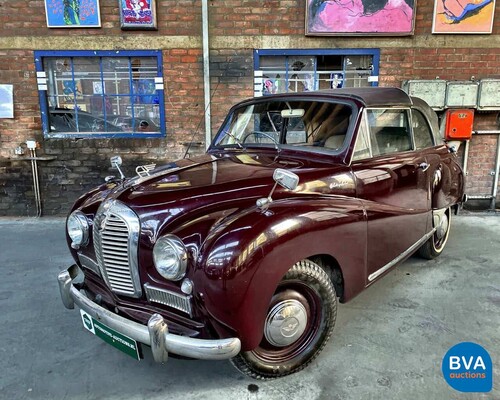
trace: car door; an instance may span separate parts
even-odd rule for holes
[[[393,261],[405,256],[409,249],[422,239],[426,233],[430,207],[428,165],[424,154],[414,150],[414,142],[410,126],[409,109],[385,108],[366,109],[363,114],[351,165],[352,171],[356,179],[356,194],[363,202],[366,211],[367,223],[367,263],[366,280],[368,285],[394,265]]]

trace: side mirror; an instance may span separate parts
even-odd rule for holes
[[[113,168],[118,170],[120,174],[120,178],[124,180],[125,176],[122,171],[120,167],[122,164],[122,160],[120,156],[114,156],[110,158],[111,166]]]
[[[294,173],[290,171],[284,169],[278,168],[273,172],[273,178],[277,184],[289,190],[295,190],[298,185],[299,181],[299,177]]]
[[[294,173],[290,171],[283,169],[277,168],[273,174],[273,178],[275,183],[268,197],[258,199],[256,203],[257,207],[263,211],[266,211],[268,208],[270,203],[273,201],[272,196],[278,184],[286,189],[290,190],[294,190],[298,185],[299,181],[299,177]]]
[[[111,167],[116,169],[120,167],[122,164],[122,160],[120,156],[114,156],[110,158],[111,166]]]

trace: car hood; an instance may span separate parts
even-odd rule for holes
[[[315,193],[331,193],[332,185],[349,175],[347,166],[333,166],[322,161],[302,159],[295,157],[287,157],[283,155],[255,153],[237,153],[216,157],[210,154],[191,159],[184,159],[154,170],[150,176],[131,178],[109,190],[96,192],[85,201],[81,208],[89,213],[95,213],[99,204],[104,200],[117,200],[127,205],[139,216],[142,225],[155,225],[154,230],[163,229],[174,221],[191,221],[212,212],[231,210],[235,211],[255,206],[256,199],[269,196],[274,183],[273,174],[276,168],[290,169],[299,175],[299,186],[295,191],[289,191],[278,186],[273,195],[274,202],[280,199]],[[352,195],[353,185],[344,186],[338,194]]]
[[[199,207],[206,203],[225,202],[243,198],[267,196],[274,182],[272,178],[273,173],[276,168],[296,169],[303,167],[303,162],[260,155],[239,154],[218,158],[212,155],[206,155],[192,159],[182,160],[170,164],[154,172],[148,177],[130,179],[117,194],[117,199],[125,203],[138,212],[143,208],[148,208],[152,206],[159,208],[167,208],[187,202],[194,203]]]

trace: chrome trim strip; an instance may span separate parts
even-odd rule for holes
[[[78,258],[81,264],[85,267],[91,270],[97,274],[99,276],[101,276],[101,272],[99,266],[96,261],[85,255],[78,253]]]
[[[430,232],[425,235],[419,240],[398,256],[380,269],[373,273],[368,276],[368,281],[370,282],[372,281],[389,269],[406,257],[416,250],[431,237],[434,233],[436,229],[434,228]]]
[[[168,357],[168,352],[195,359],[218,360],[228,359],[237,355],[241,349],[241,340],[237,338],[217,339],[219,340],[200,339],[176,335],[169,333],[167,323],[160,314],[153,314],[150,318],[147,326],[140,324],[117,315],[93,302],[82,293],[71,282],[79,273],[78,266],[74,265],[58,274],[58,280],[62,301],[66,308],[73,309],[75,304],[94,318],[111,328],[135,340],[151,347],[154,359],[158,362],[164,362]]]

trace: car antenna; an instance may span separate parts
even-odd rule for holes
[[[185,159],[188,155],[191,148],[193,144],[195,136],[197,135],[201,126],[201,125],[205,118],[205,116],[211,104],[212,100],[213,97],[217,90],[220,83],[221,82],[217,82],[217,84],[215,88],[211,94],[209,102],[206,107],[197,127],[194,132],[188,145],[185,153],[183,159]]]

